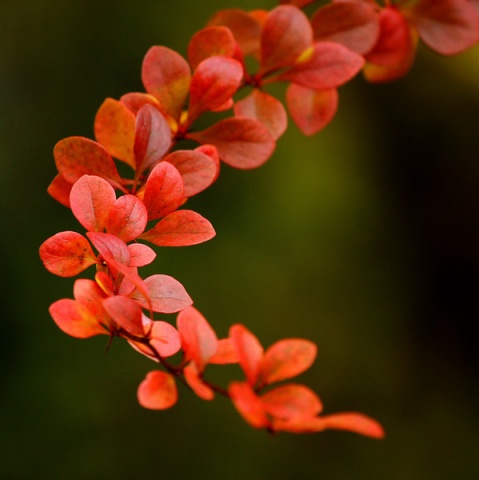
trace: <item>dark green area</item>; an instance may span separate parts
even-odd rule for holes
[[[106,355],[107,337],[80,341],[62,334],[48,315],[48,306],[57,299],[72,296],[72,281],[51,276],[39,262],[38,246],[59,230],[82,230],[68,210],[53,201],[45,191],[56,171],[51,152],[56,141],[71,135],[92,136],[93,117],[103,99],[142,89],[140,71],[143,54],[154,44],[166,45],[184,54],[189,37],[219,8],[271,8],[274,1],[95,1],[0,0],[0,191],[2,272],[1,311],[0,479],[9,479],[246,479],[407,480],[472,479],[479,475],[477,335],[474,328],[479,312],[479,168],[478,163],[479,53],[477,49],[455,58],[442,58],[422,49],[411,75],[391,85],[370,86],[360,78],[340,89],[340,110],[330,127],[313,138],[304,138],[292,123],[272,159],[260,169],[246,172],[223,167],[219,181],[205,193],[190,201],[190,206],[212,221],[219,235],[212,241],[189,249],[160,249],[154,270],[179,279],[221,337],[233,323],[245,323],[266,346],[283,337],[306,337],[319,344],[319,358],[301,379],[321,395],[327,412],[350,410],[364,411],[382,421],[388,438],[378,442],[340,431],[308,436],[280,435],[272,438],[247,426],[228,402],[220,398],[207,404],[181,388],[179,405],[167,412],[151,412],[137,406],[136,387],[153,364],[117,340]]]

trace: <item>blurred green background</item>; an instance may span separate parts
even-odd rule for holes
[[[477,321],[479,310],[479,149],[479,47],[454,58],[442,58],[421,47],[414,69],[405,79],[390,85],[369,86],[359,77],[340,90],[340,111],[330,126],[314,138],[304,138],[292,123],[272,159],[260,169],[246,172],[223,167],[219,182],[188,205],[211,220],[219,234],[213,241],[195,247],[159,250],[154,271],[171,275],[180,280],[221,337],[234,322],[245,323],[266,346],[283,337],[307,337],[319,345],[318,361],[300,378],[322,396],[326,412],[360,410],[382,421],[388,437],[380,442],[341,432],[299,436],[285,434],[273,437],[248,427],[224,398],[208,404],[181,388],[179,404],[167,413],[143,410],[136,402],[136,386],[154,365],[117,340],[106,355],[107,337],[79,341],[62,334],[48,315],[48,305],[59,298],[71,297],[73,280],[50,276],[38,258],[38,245],[56,232],[71,229],[82,231],[69,211],[49,198],[45,190],[55,173],[52,151],[55,142],[72,134],[91,137],[94,113],[105,98],[142,90],[140,71],[143,56],[151,45],[166,45],[184,54],[189,38],[218,8],[272,8],[273,0],[92,1],[0,0],[0,187],[2,274],[1,311],[0,479],[246,479],[250,480],[329,479],[430,480],[479,478]]]

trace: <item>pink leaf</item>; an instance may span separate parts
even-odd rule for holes
[[[136,166],[136,177],[138,177],[146,170],[152,167],[161,160],[171,146],[171,130],[164,116],[152,105],[146,104],[139,109],[136,120],[136,129],[134,147],[134,151]]]
[[[251,94],[235,103],[234,110],[236,116],[245,116],[253,118],[257,120],[267,128],[275,141],[285,132],[287,126],[287,117],[286,112],[281,102],[274,97],[255,88]]]
[[[243,69],[240,63],[232,58],[216,56],[207,58],[200,63],[196,69],[191,80],[190,91],[190,99],[188,115],[188,122],[193,122],[201,113],[214,110],[222,107],[225,102],[229,101],[239,87],[243,77]]]
[[[178,171],[182,178],[184,186],[184,197],[190,197],[202,191],[211,185],[217,177],[219,166],[217,162],[210,156],[197,149],[195,150],[178,150],[166,156],[164,161],[172,164]]]
[[[142,338],[145,334],[142,319],[142,311],[140,305],[132,299],[126,296],[116,295],[117,296],[110,297],[104,300],[103,305],[105,309],[115,322],[122,328],[131,334]]]
[[[153,371],[148,373],[146,377],[139,386],[137,394],[140,405],[146,408],[156,410],[163,410],[172,407],[177,401],[178,396],[175,381],[172,375],[161,371]]]
[[[190,363],[183,369],[185,379],[188,384],[192,389],[198,397],[208,401],[213,400],[214,396],[214,391],[208,386],[203,382],[199,375],[194,363]]]
[[[127,194],[118,198],[111,208],[106,221],[106,228],[107,232],[118,237],[126,243],[136,239],[145,229],[148,219],[147,211],[145,205],[134,195]]]
[[[338,102],[338,94],[336,89],[322,90],[317,90],[304,87],[293,83],[288,88],[286,94],[286,100],[289,112],[296,124],[305,135],[311,136],[323,129],[331,122],[337,110]]]
[[[210,359],[210,363],[215,364],[230,364],[239,363],[239,357],[235,346],[231,338],[225,338],[218,340],[217,350],[214,356]]]
[[[146,245],[139,243],[135,243],[128,245],[128,247],[130,254],[130,267],[141,267],[149,264],[153,262],[156,257],[156,253],[151,248]]]
[[[263,355],[263,348],[258,340],[247,328],[240,324],[231,326],[229,335],[234,345],[239,358],[239,362],[245,374],[249,384],[255,388],[261,372],[261,363]]]
[[[155,274],[145,279],[144,284],[146,287],[152,310],[161,313],[175,313],[190,306],[193,302],[180,282],[167,275]],[[137,289],[129,295],[136,300],[145,308],[149,308],[149,305]]]
[[[184,198],[184,191],[183,182],[180,174],[176,168],[171,164],[167,162],[160,162],[152,171],[147,180],[144,191],[143,200],[148,213],[148,219],[151,220],[166,216],[175,211],[178,207],[182,205]]]
[[[264,410],[263,404],[260,399],[255,393],[249,384],[240,382],[232,382],[228,388],[228,392],[235,408],[249,424],[255,428],[267,428],[271,425]]]
[[[147,104],[152,105],[155,109],[161,110],[160,105],[157,99],[152,95],[146,93],[136,92],[128,93],[120,97],[120,103],[121,103],[136,116],[141,108],[142,107]]]
[[[189,91],[191,76],[190,68],[185,59],[176,52],[168,48],[161,46],[154,46],[146,53],[142,66],[142,78],[146,91],[154,96],[159,101],[160,107],[164,112],[178,120]]]
[[[158,222],[156,226],[139,237],[158,246],[189,246],[201,243],[207,241],[215,236],[215,232],[210,222],[197,213],[189,210],[178,210],[170,214]]]
[[[39,251],[40,257],[46,269],[53,274],[63,277],[69,277],[77,275],[93,264],[98,263],[96,255],[93,252],[87,239],[77,232],[69,231],[57,233],[41,244]]]
[[[135,163],[133,149],[135,134],[135,116],[125,105],[118,101],[108,97],[101,106],[96,115],[94,125],[94,130],[97,141],[103,145],[112,156],[128,164],[131,168],[135,169]]]
[[[218,341],[215,333],[206,319],[202,316],[200,312],[193,307],[189,307],[181,311],[177,317],[177,324],[183,348],[186,358],[193,361],[198,372],[202,372],[212,356],[216,353],[217,349]]]
[[[72,211],[74,215],[83,227],[90,231],[103,231],[105,228],[106,220],[111,209],[116,200],[116,195],[112,186],[106,180],[96,176],[84,175],[72,186],[70,197],[70,203]]]
[[[196,141],[202,144],[211,144],[216,147],[221,158],[224,162],[233,167],[243,169],[249,169],[258,167],[267,161],[272,154],[275,148],[275,142],[273,137],[269,131],[259,122],[253,118],[243,117],[226,118],[220,121],[208,129],[198,132],[188,134],[187,137]]]

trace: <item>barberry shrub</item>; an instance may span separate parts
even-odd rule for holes
[[[322,400],[307,386],[289,381],[311,367],[318,349],[310,340],[295,338],[282,339],[265,349],[257,337],[243,324],[232,325],[226,338],[219,339],[210,323],[195,307],[183,284],[170,276],[159,273],[143,278],[138,270],[154,261],[156,254],[152,247],[185,247],[208,241],[216,235],[209,220],[187,207],[188,199],[202,192],[218,180],[222,162],[232,167],[245,170],[259,167],[272,157],[278,138],[287,130],[288,114],[304,135],[313,135],[327,126],[338,109],[338,89],[361,72],[366,81],[376,83],[397,80],[412,68],[418,40],[442,55],[454,55],[476,44],[479,38],[479,2],[475,0],[401,0],[378,3],[373,0],[335,0],[316,9],[309,17],[301,9],[314,1],[284,1],[270,11],[231,9],[218,11],[188,42],[186,58],[165,46],[152,46],[143,59],[141,77],[145,91],[126,93],[118,99],[108,98],[100,105],[94,120],[95,140],[74,136],[58,141],[53,152],[58,173],[49,186],[48,194],[72,211],[85,233],[66,231],[55,234],[40,245],[40,258],[48,271],[62,277],[75,277],[94,266],[94,275],[74,281],[73,298],[59,299],[50,306],[50,315],[61,330],[75,338],[87,338],[101,334],[126,340],[134,350],[157,363],[157,368],[146,374],[137,391],[138,402],[145,408],[160,410],[171,408],[178,398],[177,381],[186,385],[202,400],[212,400],[217,394],[228,398],[250,426],[272,432],[308,433],[330,428],[347,430],[378,439],[385,435],[380,423],[365,415],[352,412],[322,415]],[[208,376],[210,365],[237,364],[242,376],[224,385],[215,384]],[[280,82],[288,84],[284,100],[272,95],[268,85]],[[211,125],[198,127],[199,117],[211,119]],[[176,324],[169,321],[168,314],[176,314]]]

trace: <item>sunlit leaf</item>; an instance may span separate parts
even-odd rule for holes
[[[215,232],[210,222],[197,213],[189,210],[178,210],[173,212],[161,220],[150,230],[141,235],[141,238],[159,246],[190,246],[205,242],[215,236]]]
[[[181,311],[177,317],[177,325],[181,340],[183,350],[187,359],[193,361],[198,372],[202,372],[212,356],[216,353],[218,342],[215,332],[207,321],[199,311],[192,306]]]
[[[155,46],[150,48],[144,58],[142,66],[142,80],[147,92],[151,94],[159,101],[160,107],[164,112],[172,116],[173,118],[178,119],[180,115],[189,91],[191,76],[190,68],[185,59],[176,52],[166,47],[160,46]]]
[[[249,424],[255,428],[265,428],[269,427],[270,423],[264,410],[263,404],[259,398],[254,392],[252,388],[249,384],[240,382],[232,382],[228,388],[228,392],[235,408]]]
[[[272,416],[283,419],[289,419],[304,416],[314,416],[320,413],[323,407],[321,402],[317,395],[310,389],[303,385],[291,384],[281,386],[269,391],[260,397],[266,412]]]
[[[146,104],[139,109],[136,119],[136,131],[134,145],[134,153],[136,165],[136,176],[138,177],[146,170],[152,167],[161,160],[163,156],[167,153],[171,145],[171,130],[164,116],[153,105]]]
[[[43,242],[39,250],[40,257],[46,269],[53,274],[63,277],[69,277],[77,275],[93,264],[98,263],[96,255],[92,251],[90,244],[87,239],[77,232],[69,231],[58,233]]]
[[[421,0],[405,12],[408,17],[412,17],[412,21],[418,29],[420,38],[432,49],[439,53],[446,55],[453,55],[461,52],[475,44],[478,38],[478,18],[473,6],[468,0]]]
[[[72,299],[62,299],[55,302],[49,307],[49,311],[53,319],[57,325],[64,333],[77,338],[88,338],[96,335],[109,333],[100,325],[93,313],[84,305]]]
[[[277,7],[270,12],[263,27],[261,38],[261,71],[263,74],[293,64],[297,57],[310,46],[313,40],[313,34],[311,26],[307,17],[301,10],[292,6],[285,5]]]
[[[217,56],[207,58],[200,63],[196,69],[191,80],[188,116],[189,121],[191,122],[202,113],[220,108],[232,97],[240,85],[243,77],[243,69],[241,65],[237,60],[226,57]]]
[[[58,142],[54,148],[54,156],[57,169],[63,176],[67,182],[73,184],[85,174],[98,176],[105,179],[116,188],[120,187],[121,181],[113,159],[105,148],[98,143],[83,137],[68,137]]]
[[[170,162],[161,162],[154,167],[147,180],[144,191],[143,201],[148,213],[148,219],[151,220],[166,216],[175,211],[178,207],[182,205],[184,198],[184,190],[182,177],[176,168]]]
[[[307,88],[294,83],[288,86],[286,93],[286,100],[289,112],[291,116],[296,124],[304,134],[310,136],[315,134],[328,125],[333,118],[337,110],[338,104],[338,94],[336,89],[318,90]]]
[[[142,319],[142,310],[138,303],[129,297],[120,295],[115,295],[117,296],[110,297],[104,300],[103,305],[105,309],[115,322],[122,328],[131,334],[140,337],[145,335]]]
[[[95,318],[96,322],[103,326],[104,330],[105,329],[111,332],[113,325],[110,315],[106,311],[103,305],[103,301],[109,296],[101,287],[97,282],[90,279],[77,279],[74,284],[74,296],[75,300],[87,307],[91,315]]]
[[[172,407],[177,401],[178,395],[175,381],[173,376],[163,371],[152,371],[147,374],[145,379],[140,384],[137,392],[138,402],[145,408],[156,410],[163,410]]]
[[[235,117],[222,120],[205,130],[198,132],[188,134],[187,137],[196,141],[202,144],[211,144],[216,147],[221,158],[224,162],[233,167],[243,169],[249,169],[258,167],[267,161],[272,154],[275,148],[275,141],[268,129],[255,119],[246,117]]]
[[[263,357],[261,371],[262,369],[262,377],[261,379],[264,384],[269,384],[294,377],[308,369],[313,363],[317,353],[317,348],[315,344],[309,340],[299,339],[285,339],[275,343],[267,349]]]
[[[116,195],[112,186],[105,180],[98,176],[84,175],[72,186],[70,197],[70,203],[72,211],[74,215],[83,227],[90,231],[104,231],[106,224],[106,220],[110,211],[116,200]]]
[[[126,243],[136,239],[144,230],[148,220],[148,216],[146,208],[142,201],[138,199],[135,195],[124,195],[117,199],[110,209],[106,222],[106,228],[107,232],[118,237]]]
[[[190,306],[193,303],[182,284],[170,276],[161,274],[156,274],[144,279],[144,285],[146,286],[148,297],[151,302],[151,309],[156,312],[163,313],[175,313]],[[136,290],[129,295],[135,299],[145,308],[149,308],[149,304],[140,291]]]
[[[196,69],[200,62],[212,56],[218,56],[233,57],[236,43],[233,34],[229,28],[222,26],[209,26],[195,33],[191,39],[188,46],[188,59],[192,69]]]
[[[379,16],[374,6],[366,3],[354,2],[336,2],[324,6],[317,10],[311,19],[311,23],[314,35],[314,40],[318,42],[325,41],[330,41],[339,43],[351,50],[360,54],[364,54],[371,50],[377,41],[379,36]]]
[[[190,197],[204,190],[212,184],[218,175],[219,163],[210,156],[197,149],[194,150],[178,150],[168,155],[164,158],[164,162],[171,163],[179,172],[183,181],[185,197]]]
[[[240,324],[236,324],[230,327],[229,334],[238,355],[239,363],[244,372],[249,384],[254,387],[257,383],[261,372],[263,353],[263,348],[255,335],[250,332],[247,328]]]
[[[235,103],[234,110],[236,116],[246,116],[256,119],[268,129],[274,139],[277,140],[285,131],[287,127],[287,115],[282,103],[274,97],[255,88],[251,94]]]
[[[130,267],[141,267],[150,264],[156,258],[156,254],[153,249],[146,245],[139,243],[133,243],[128,246],[130,254]]]
[[[94,123],[94,129],[96,140],[107,149],[111,156],[128,164],[131,168],[135,169],[135,163],[133,151],[133,147],[135,135],[135,116],[125,105],[118,101],[111,98],[107,98],[100,107],[96,115]]]

